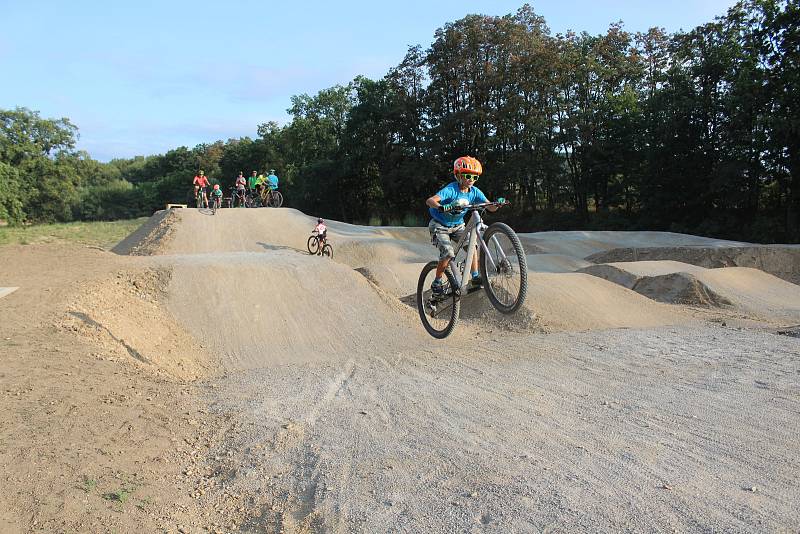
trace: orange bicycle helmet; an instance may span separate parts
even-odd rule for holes
[[[219,184],[214,184],[213,188],[214,190],[218,190],[220,188]]]
[[[467,174],[482,175],[482,165],[477,159],[470,156],[464,156],[456,159],[454,163],[453,171],[455,175]]]

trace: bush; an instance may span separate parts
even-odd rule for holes
[[[25,219],[25,213],[23,210],[23,204],[22,193],[19,181],[19,174],[15,168],[5,163],[0,162],[0,219],[4,220],[10,225],[15,226],[21,224]]]

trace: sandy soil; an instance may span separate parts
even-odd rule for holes
[[[742,267],[706,268],[670,260],[598,264],[597,255],[620,249],[697,246],[723,251],[750,245],[655,232],[555,232],[522,235],[531,270],[527,304],[512,318],[496,314],[479,291],[465,299],[459,329],[444,342],[427,337],[410,303],[420,267],[435,255],[425,229],[365,227],[330,222],[334,261],[306,254],[304,246],[315,219],[290,209],[161,212],[111,253],[86,247],[32,246],[0,248],[0,286],[21,288],[0,301],[0,532],[110,532],[123,531],[220,532],[379,532],[698,531],[796,531],[800,526],[799,500],[800,338],[790,336],[800,322],[798,287],[760,270]]]

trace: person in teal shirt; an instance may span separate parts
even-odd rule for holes
[[[223,193],[219,185],[220,184],[214,184],[212,191],[212,202],[216,206],[221,206],[222,196],[223,198]]]
[[[270,169],[269,174],[266,179],[266,182],[270,190],[274,190],[278,189],[278,184],[279,180],[275,173],[275,169]]]

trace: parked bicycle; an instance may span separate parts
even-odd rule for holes
[[[268,187],[264,187],[260,193],[261,205],[268,207],[281,207],[283,203],[283,196],[278,190],[272,189]]]
[[[245,190],[235,189],[237,188],[231,188],[231,195],[229,205],[232,209],[234,207],[239,207],[243,206],[248,208],[252,206],[252,196],[248,194]]]
[[[331,258],[333,253],[332,246],[325,240],[324,244],[323,240],[316,231],[313,231],[307,242],[307,249],[311,255],[319,255]]]
[[[425,329],[433,337],[442,339],[450,335],[458,322],[462,295],[468,293],[469,272],[465,272],[471,264],[478,244],[481,250],[479,265],[484,290],[492,306],[502,313],[509,314],[516,312],[524,302],[527,291],[527,263],[523,247],[517,235],[508,225],[498,222],[488,226],[482,222],[481,215],[487,207],[502,205],[494,202],[466,206],[462,208],[470,213],[464,234],[455,249],[458,253],[445,270],[444,292],[434,294],[430,287],[436,275],[437,260],[426,264],[419,277],[416,298],[419,315]],[[466,246],[466,259],[458,259]]]

